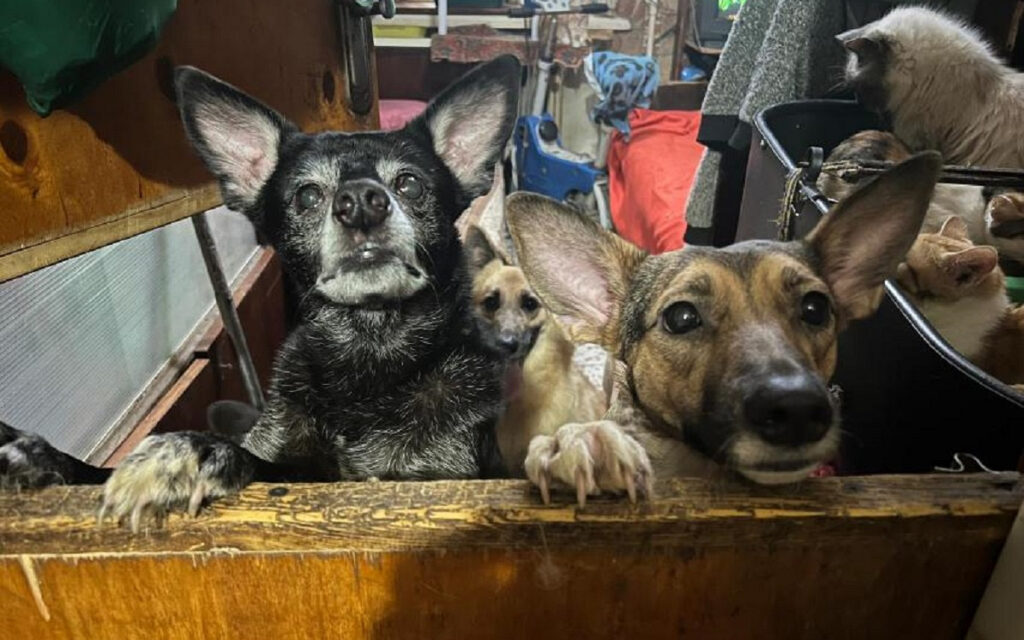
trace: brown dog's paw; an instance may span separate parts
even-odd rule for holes
[[[576,489],[578,503],[581,508],[585,506],[587,495],[596,495],[602,492],[626,492],[632,502],[636,501],[637,491],[650,497],[652,493],[653,471],[647,453],[640,444],[613,421],[603,420],[594,422],[567,424],[558,429],[553,436],[537,436],[531,441],[525,464],[527,476],[539,489],[545,505],[550,502],[549,490],[552,484],[561,484]]]

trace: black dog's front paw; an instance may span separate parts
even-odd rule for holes
[[[128,520],[133,531],[138,532],[143,517],[151,515],[159,522],[169,510],[185,508],[192,517],[196,515],[204,500],[223,496],[236,492],[252,481],[255,471],[252,455],[237,445],[211,434],[192,432],[182,432],[148,436],[116,469],[104,486],[103,504],[99,516],[101,522],[107,514],[120,522]]]
[[[74,481],[74,467],[69,461],[70,457],[54,448],[44,439],[38,435],[22,432],[0,421],[0,489],[39,488],[55,484],[68,483]]]

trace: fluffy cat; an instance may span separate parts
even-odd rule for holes
[[[922,229],[923,233],[936,233],[950,216],[959,216],[966,225],[968,237],[974,244],[994,246],[1000,257],[1024,263],[1024,194],[1016,192],[1004,192],[992,195],[980,186],[939,183],[936,187]],[[892,133],[867,129],[845,140],[830,153],[826,162],[850,161],[860,163],[871,161],[901,162],[912,155],[910,149]],[[822,171],[817,183],[819,190],[833,200],[840,200],[856,187],[859,181]]]
[[[976,31],[957,19],[924,7],[896,8],[877,22],[840,34],[837,38],[849,52],[844,76],[865,106],[890,115],[893,132],[914,150],[934,149],[940,151],[948,164],[1024,168],[1024,75],[1003,64]]]
[[[967,238],[967,228],[962,219],[954,216],[947,219],[937,233],[921,233],[897,270],[896,280],[922,313],[951,346],[972,361],[980,363],[990,343],[988,337],[999,327],[1011,307],[1005,288],[1005,277],[999,268],[996,251],[992,247],[975,245]]]

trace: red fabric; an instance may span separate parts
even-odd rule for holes
[[[629,117],[631,136],[628,143],[618,131],[614,132],[609,151],[608,162],[611,216],[618,234],[634,244],[652,253],[660,253],[681,248],[686,227],[685,205],[704,147],[696,141],[700,120],[700,111],[657,111],[634,108]]]
[[[416,117],[425,110],[427,103],[422,101],[397,99],[385,99],[379,101],[380,126],[381,130],[389,131],[399,129]]]

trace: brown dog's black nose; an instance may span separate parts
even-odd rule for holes
[[[384,189],[369,180],[356,180],[345,183],[337,192],[334,202],[334,215],[343,226],[354,229],[368,230],[378,226],[385,220],[390,213],[391,207],[390,199]]]
[[[749,423],[764,440],[777,445],[796,446],[815,442],[825,435],[833,420],[833,410],[826,387],[815,377],[805,372],[787,375],[772,375],[744,400],[744,413]]]

